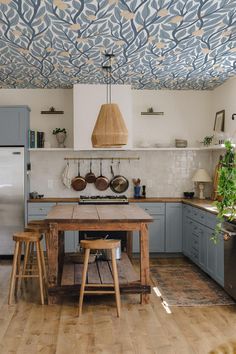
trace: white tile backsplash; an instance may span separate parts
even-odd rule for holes
[[[121,160],[119,169],[116,161],[112,162],[115,174],[121,174],[128,178],[130,184],[129,188],[125,194],[130,197],[133,196],[133,187],[132,178],[141,178],[141,185],[146,185],[147,197],[181,197],[184,191],[190,191],[194,190],[194,186],[191,180],[193,174],[198,167],[204,168],[212,175],[213,166],[212,159],[212,153],[209,151],[123,151],[99,151],[71,152],[63,151],[59,151],[43,152],[39,151],[31,152],[31,163],[32,169],[30,176],[31,191],[35,190],[46,197],[78,197],[81,195],[98,195],[114,194],[110,189],[103,192],[98,191],[93,184],[88,184],[85,190],[81,192],[77,192],[72,189],[65,188],[61,181],[61,175],[66,163],[63,157],[111,157],[109,158],[123,156],[121,157],[139,156],[140,160]],[[111,160],[103,160],[103,174],[111,179],[111,174],[110,170]],[[70,161],[70,175],[73,177],[78,174],[77,162]],[[81,175],[85,175],[89,170],[89,161],[83,161],[81,164]],[[93,170],[98,176],[100,173],[98,160],[93,160]],[[211,190],[211,184],[206,184],[206,195],[210,196]]]

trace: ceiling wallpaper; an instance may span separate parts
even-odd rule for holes
[[[106,64],[104,53],[114,53],[112,68],[112,82],[118,84],[130,84],[137,89],[212,89],[236,74],[236,0],[0,0],[0,88],[62,88],[71,87],[75,83],[105,83],[105,73],[101,66]]]

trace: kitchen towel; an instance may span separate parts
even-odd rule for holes
[[[66,188],[67,187],[69,190],[71,187],[71,178],[69,174],[69,172],[70,168],[69,163],[67,163],[62,173],[62,182]]]

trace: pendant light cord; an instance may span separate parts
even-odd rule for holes
[[[109,59],[109,67],[110,65],[109,72],[109,102],[111,105],[111,56]]]
[[[110,104],[111,104],[112,99],[111,88],[111,83],[112,67],[111,68],[112,61],[111,57],[115,55],[111,54],[113,55],[106,54],[107,57],[109,57],[109,65],[104,65],[103,68],[106,69],[106,102]]]

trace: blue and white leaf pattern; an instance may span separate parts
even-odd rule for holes
[[[236,73],[236,0],[106,0],[0,0],[0,88],[65,88],[70,87],[75,83],[105,83],[104,72],[101,67],[105,62],[104,52],[114,52],[115,58],[112,67],[112,82],[116,84],[130,84],[137,89],[191,89],[202,90],[215,88]]]

